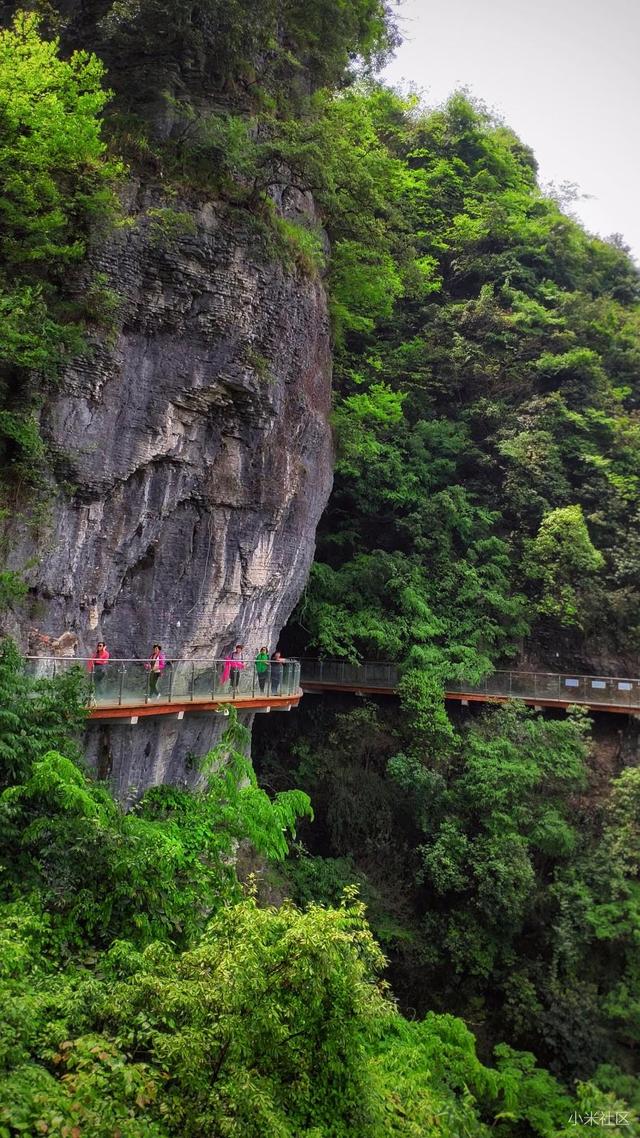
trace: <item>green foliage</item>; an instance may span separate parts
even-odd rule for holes
[[[121,0],[103,6],[98,35],[118,93],[120,125],[138,159],[190,192],[197,188],[242,213],[264,254],[303,274],[327,273],[336,346],[337,487],[320,535],[319,560],[300,611],[305,643],[355,661],[364,655],[403,662],[403,722],[392,724],[370,703],[335,717],[322,710],[309,738],[295,743],[299,780],[314,796],[322,837],[312,857],[298,856],[291,874],[296,899],[308,908],[263,909],[242,895],[232,863],[238,842],[281,862],[311,801],[274,759],[283,789],[272,798],[260,789],[246,755],[247,737],[233,716],[219,748],[201,761],[202,794],[159,786],[127,813],[83,770],[67,735],[81,729],[84,676],[72,670],[53,684],[26,678],[10,645],[0,653],[0,998],[0,1134],[59,1133],[65,1138],[182,1138],[203,1134],[327,1138],[563,1136],[572,1133],[571,1112],[621,1109],[636,1087],[622,1071],[640,1038],[638,777],[628,770],[615,782],[607,810],[584,808],[587,745],[580,715],[556,722],[508,706],[455,729],[442,708],[442,680],[486,675],[529,634],[541,652],[561,635],[568,655],[576,648],[574,630],[620,652],[634,646],[640,624],[638,513],[638,275],[623,251],[587,236],[536,186],[534,158],[515,136],[460,94],[433,113],[368,82],[348,86],[360,66],[381,59],[395,34],[382,0],[180,2]],[[91,228],[111,213],[113,176],[100,134],[102,65],[84,52],[65,60],[29,15],[0,37],[0,159],[0,343],[0,429],[5,463],[27,480],[46,457],[38,426],[39,402],[65,360],[82,349],[84,324],[116,328],[121,300],[102,276],[87,285],[82,311],[65,296],[67,280],[87,251]],[[529,1053],[498,1046],[492,1069],[479,1062],[470,1031],[451,1014],[405,1021],[385,998],[378,976],[384,963],[350,886],[360,884],[405,1005],[460,1010],[487,1041],[503,1037],[535,1051],[568,1081],[598,1073],[571,1098]],[[152,240],[168,247],[194,235],[192,215],[166,206],[147,213]],[[144,124],[165,88],[167,139],[151,144]],[[0,604],[21,599],[20,581],[7,572],[0,577]],[[317,223],[301,220],[312,192]],[[245,360],[264,379],[263,360]]]
[[[339,458],[333,496],[320,528],[317,565],[299,611],[301,651],[423,663],[441,676],[477,678],[517,651],[528,634],[534,654],[560,648],[569,661],[587,635],[616,653],[633,653],[640,621],[634,530],[640,445],[635,415],[640,337],[638,273],[623,251],[591,238],[536,187],[534,158],[513,134],[461,94],[431,113],[376,86],[363,86],[325,103],[324,132],[332,140],[333,156],[317,191],[333,246],[329,280],[337,334],[335,423]]]
[[[148,210],[147,214],[153,235],[154,242],[161,246],[170,247],[186,236],[193,236],[198,229],[193,215],[185,211],[176,210],[170,207],[156,207]]]
[[[148,792],[133,812],[125,815],[107,790],[84,773],[64,732],[78,729],[85,677],[75,668],[57,681],[28,680],[10,643],[0,656],[0,743],[4,788],[0,801],[0,1006],[0,1133],[133,1138],[187,1138],[207,1134],[325,1138],[371,1138],[468,1135],[520,1138],[519,1122],[549,1136],[573,1103],[553,1080],[535,1067],[533,1056],[500,1055],[498,1071],[482,1065],[467,1027],[449,1015],[407,1023],[388,1000],[379,974],[385,963],[351,885],[348,861],[301,874],[300,885],[308,900],[303,912],[289,902],[261,909],[252,896],[243,896],[232,867],[236,842],[249,839],[264,856],[282,859],[298,816],[310,813],[307,795],[287,789],[270,800],[259,787],[246,754],[247,732],[233,714],[218,748],[202,760],[203,791],[195,794],[163,785]],[[327,910],[311,898],[333,881],[335,907]],[[366,744],[367,711],[351,733]]]
[[[42,384],[50,383],[64,361],[83,347],[82,322],[70,319],[65,301],[66,277],[86,253],[90,227],[114,213],[114,198],[110,187],[120,168],[106,158],[99,119],[109,94],[102,88],[103,68],[95,56],[77,51],[68,61],[60,58],[58,41],[41,39],[37,17],[19,12],[11,28],[0,31],[0,315],[0,458],[27,481],[42,462],[43,447],[33,409],[37,403]],[[40,377],[36,386],[28,373],[35,370]]]
[[[571,1133],[563,1128],[577,1106],[624,1108],[624,1102],[585,1086],[577,1103],[527,1054],[499,1047],[497,1070],[480,1063],[472,1034],[459,1019],[434,1015],[408,1023],[386,1001],[375,977],[383,962],[364,921],[362,906],[347,898],[332,912],[311,904],[304,914],[287,903],[278,909],[259,909],[251,898],[221,909],[194,947],[179,954],[170,944],[156,942],[140,953],[121,941],[102,955],[99,967],[71,962],[57,976],[47,966],[47,921],[28,907],[3,910],[0,938],[11,937],[0,984],[8,1013],[0,1031],[0,1123],[11,1133],[89,1133],[97,1138],[187,1138],[205,1133],[352,1138],[459,1138],[518,1137],[524,1133],[550,1138]]]
[[[34,912],[6,912],[3,930],[20,936],[12,970],[2,984],[9,1014],[3,1030],[5,1076],[0,1084],[0,1123],[20,1131],[70,1133],[76,1127],[100,1138],[112,1138],[115,1128],[131,1138],[229,1133],[248,1135],[316,1133],[378,1135],[374,1126],[378,1106],[362,1040],[369,1024],[384,1008],[374,980],[382,959],[365,925],[361,907],[350,903],[332,912],[313,907],[303,914],[291,907],[262,910],[250,899],[223,907],[193,948],[178,954],[170,943],[153,943],[142,954],[121,941],[101,957],[99,967],[70,963],[58,977],[37,952],[47,937],[46,925]]]
[[[584,786],[584,729],[581,721],[546,721],[520,708],[505,708],[470,727],[458,741],[450,725],[448,735],[438,728],[441,711],[415,699],[415,683],[409,690],[408,710],[417,780],[415,795],[406,764],[400,768],[402,788],[412,805],[423,839],[416,844],[416,878],[437,900],[437,912],[426,914],[426,926],[434,930],[438,920],[441,963],[467,975],[496,979],[513,959],[529,920],[533,923],[540,904],[538,874],[541,862],[561,864],[573,855],[578,837],[568,818],[567,793]],[[439,794],[431,794],[428,814],[424,807],[420,764],[432,764],[435,739],[445,782]],[[391,777],[398,777],[397,759],[388,764]]]
[[[0,612],[11,607],[25,597],[28,591],[28,587],[22,576],[17,571],[7,570],[0,570]]]
[[[275,100],[282,104],[303,102],[305,90],[336,86],[348,82],[358,61],[372,67],[380,64],[396,38],[389,6],[381,0],[329,0],[320,7],[306,0],[259,0],[207,0],[195,13],[185,0],[172,3],[165,0],[111,0],[96,28],[99,50],[114,71],[127,77],[120,85],[123,106],[142,106],[175,84],[198,96],[203,88],[217,96],[233,94],[236,101]],[[180,85],[167,76],[167,28],[170,32],[171,60],[180,66]],[[140,67],[140,52],[146,62]]]
[[[580,594],[584,592],[584,579],[602,569],[605,563],[604,558],[591,542],[581,507],[577,506],[566,506],[552,511],[543,518],[538,533],[534,539],[527,543],[523,567],[525,576],[540,583],[541,599],[538,606],[540,614],[555,617],[560,624],[565,625],[580,623]]]
[[[108,945],[115,936],[145,944],[156,936],[171,936],[175,942],[186,943],[234,885],[230,859],[237,842],[247,838],[260,854],[277,859],[284,857],[298,816],[310,813],[309,800],[301,791],[284,791],[272,801],[258,786],[246,753],[247,735],[234,713],[217,749],[202,760],[207,789],[197,795],[166,788],[151,789],[132,813],[123,813],[105,788],[94,783],[75,762],[63,755],[65,732],[81,722],[78,700],[86,697],[86,683],[79,669],[73,669],[54,683],[26,680],[13,647],[7,643],[0,658],[0,691],[4,697],[0,718],[0,748],[4,788],[0,800],[0,855],[5,866],[1,884],[6,898],[18,900],[26,890],[35,892],[50,915],[51,926],[62,943],[76,947],[89,937],[94,944]]]
[[[628,769],[612,783],[609,799],[588,798],[602,773],[591,769],[587,718],[578,709],[563,719],[550,719],[516,705],[487,710],[457,726],[445,717],[440,688],[431,674],[409,668],[401,681],[402,716],[393,701],[338,710],[327,703],[305,715],[300,728],[270,742],[261,761],[262,777],[275,787],[295,782],[309,791],[318,821],[301,835],[311,857],[297,856],[288,869],[295,897],[333,901],[339,881],[356,881],[367,900],[371,927],[391,958],[390,975],[402,1007],[453,1011],[479,1026],[483,1041],[504,1039],[535,1054],[566,1081],[592,1079],[599,1064],[619,1070],[601,1088],[634,1098],[635,1084],[619,1090],[638,1037],[638,942],[640,854],[638,835],[638,770]]]
[[[281,243],[284,255],[285,264],[291,262],[308,275],[315,275],[325,266],[325,258],[321,233],[316,229],[277,216],[274,220],[275,232]]]
[[[22,783],[29,776],[34,764],[48,752],[65,748],[68,740],[80,727],[86,716],[80,704],[86,699],[86,681],[79,669],[73,669],[51,681],[37,680],[25,675],[22,662],[13,643],[5,639],[0,646],[0,792]],[[78,752],[74,746],[72,753],[75,758]]]

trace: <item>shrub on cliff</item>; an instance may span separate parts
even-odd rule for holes
[[[120,168],[106,156],[106,146],[101,137],[101,113],[109,96],[102,85],[104,70],[96,56],[78,51],[68,61],[60,58],[58,41],[42,39],[35,14],[19,13],[10,29],[0,30],[0,463],[18,467],[22,477],[29,479],[43,454],[35,416],[41,391],[53,379],[62,363],[84,346],[81,303],[72,300],[68,286],[69,274],[86,253],[90,226],[113,213],[114,201],[111,185]]]

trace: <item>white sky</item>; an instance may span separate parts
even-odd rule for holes
[[[455,88],[463,86],[495,110],[536,154],[541,182],[574,182],[591,200],[575,202],[573,209],[590,231],[606,236],[618,231],[640,261],[640,140],[637,123],[640,116],[640,0],[403,0],[398,15],[404,42],[382,76],[390,83],[410,82],[424,92],[428,105],[440,104]]]

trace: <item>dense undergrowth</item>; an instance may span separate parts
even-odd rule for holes
[[[335,902],[346,884],[355,882],[367,904],[372,929],[390,960],[388,976],[403,1009],[421,1014],[428,1010],[455,1012],[472,1025],[485,1056],[501,1038],[528,1050],[570,1086],[575,1078],[596,1078],[603,1087],[615,1087],[639,1104],[634,1064],[639,1038],[637,915],[640,846],[638,842],[640,771],[635,767],[610,771],[611,786],[597,765],[590,738],[589,721],[579,709],[565,718],[552,719],[518,706],[489,710],[454,725],[440,709],[438,690],[420,672],[409,672],[402,683],[402,707],[395,701],[354,705],[353,697],[328,697],[301,708],[297,721],[255,731],[260,780],[271,788],[304,787],[314,804],[315,820],[301,829],[299,846],[285,866],[286,891],[299,902]]]
[[[66,732],[79,726],[84,682],[80,671],[56,682],[28,680],[14,649],[6,643],[0,656],[0,751],[4,781],[0,795],[0,992],[0,1134],[84,1138],[176,1138],[229,1135],[245,1138],[385,1138],[389,1136],[471,1138],[570,1135],[578,1114],[609,1113],[611,1134],[632,1134],[630,1111],[622,1100],[585,1083],[570,1095],[527,1054],[502,1045],[491,1068],[478,1061],[473,1037],[460,1019],[435,1013],[409,1022],[398,1013],[379,979],[384,960],[370,932],[361,904],[348,889],[337,906],[261,906],[238,883],[231,856],[237,841],[248,841],[265,859],[282,859],[297,818],[310,810],[303,793],[287,790],[270,800],[258,787],[244,752],[246,733],[233,719],[219,749],[202,760],[203,787],[199,794],[162,787],[150,791],[125,815],[106,789],[89,778]]]

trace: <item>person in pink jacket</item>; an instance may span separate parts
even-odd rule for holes
[[[145,666],[149,672],[149,698],[154,698],[159,696],[158,687],[158,683],[165,668],[166,664],[165,656],[159,644],[154,644],[148,661]]]
[[[89,660],[87,664],[87,670],[92,677],[95,691],[97,693],[101,686],[105,675],[105,668],[109,661],[110,655],[105,643],[103,642],[98,642],[94,655]]]
[[[240,673],[245,667],[242,655],[244,646],[238,643],[233,650],[227,654],[224,660],[224,666],[221,678],[221,684],[224,685],[230,678],[231,684],[232,695],[235,696],[239,685]]]

